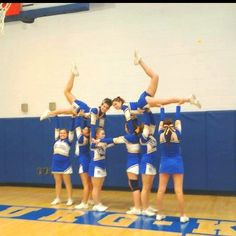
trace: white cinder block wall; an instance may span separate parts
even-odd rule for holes
[[[73,92],[78,98],[83,100],[91,106],[97,106],[103,98],[120,95],[128,101],[135,101],[148,84],[148,78],[139,66],[133,66],[133,56],[135,48],[139,49],[144,61],[158,73],[160,77],[159,87],[156,96],[161,98],[173,96],[187,96],[193,92],[198,96],[203,105],[202,111],[215,110],[236,110],[236,4],[210,3],[100,3],[90,4],[90,11],[69,14],[38,18],[35,23],[27,26],[20,22],[10,22],[5,25],[5,36],[0,38],[0,69],[1,73],[0,100],[0,117],[37,117],[47,108],[49,102],[56,102],[58,108],[65,108],[69,106],[64,96],[63,91],[69,76],[71,64],[74,60],[78,63],[80,75],[75,82]],[[26,115],[20,111],[21,103],[29,103],[29,111]],[[186,104],[182,111],[199,111],[194,107]],[[112,108],[107,114],[122,114]],[[175,105],[167,106],[167,111],[174,111]],[[156,107],[153,112],[159,112]]]

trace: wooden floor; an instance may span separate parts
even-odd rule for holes
[[[236,197],[230,196],[185,195],[186,209],[186,214],[196,222],[192,229],[185,229],[187,233],[176,232],[174,228],[170,226],[179,215],[177,203],[174,194],[166,194],[163,205],[164,213],[172,218],[159,224],[154,218],[146,217],[147,228],[143,223],[146,219],[142,219],[142,228],[128,227],[133,222],[139,220],[138,216],[129,216],[124,213],[132,206],[131,193],[122,191],[103,191],[103,195],[102,199],[104,204],[109,206],[108,213],[112,212],[112,214],[97,213],[100,214],[96,222],[96,215],[87,215],[89,224],[84,221],[74,220],[86,213],[74,209],[74,207],[66,207],[65,202],[55,207],[51,207],[50,203],[54,198],[54,189],[50,188],[14,187],[0,186],[0,236],[17,235],[17,236],[36,235],[55,235],[59,236],[64,235],[84,235],[88,236],[93,235],[99,236],[114,235],[130,236],[137,235],[147,236],[154,235],[236,235]],[[81,201],[82,190],[74,189],[73,196],[76,205]],[[158,231],[151,229],[148,225],[152,219],[152,224],[161,226]],[[156,193],[151,193],[151,205],[156,208],[155,203]],[[46,215],[35,214],[43,208]],[[62,199],[66,200],[66,191],[63,189]],[[95,216],[94,224],[90,224],[94,220],[90,218]],[[169,225],[170,229],[164,227],[162,225]],[[50,210],[54,210],[49,215]]]

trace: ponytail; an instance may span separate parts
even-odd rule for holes
[[[168,118],[163,121],[164,135],[166,142],[166,143],[170,143],[171,139],[172,132],[175,132],[173,121],[173,120]]]
[[[172,132],[174,132],[174,125],[172,124],[168,125],[164,125],[164,135],[166,142],[166,143],[170,143],[171,139]]]

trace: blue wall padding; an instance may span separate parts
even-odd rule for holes
[[[15,180],[17,182],[23,182],[27,180],[25,176],[24,166],[24,162],[25,164],[28,158],[24,156],[24,147],[26,143],[24,141],[25,130],[24,129],[24,120],[16,119],[6,119],[4,123],[4,133],[5,143],[4,147],[5,151],[5,156],[0,159],[4,159],[4,169],[3,173],[6,179],[11,181]]]
[[[5,165],[5,159],[6,155],[5,154],[5,134],[4,119],[0,119],[0,123],[1,131],[2,135],[0,135],[0,183],[5,181],[4,173]]]
[[[181,147],[184,163],[185,173],[184,184],[185,188],[190,189],[197,190],[199,189],[204,190],[208,190],[207,182],[208,174],[206,146],[207,146],[206,139],[207,136],[206,125],[207,114],[203,112],[199,112],[194,114],[188,113],[182,114],[182,143]],[[188,167],[191,166],[191,168]]]
[[[212,111],[210,112],[182,112],[181,116],[182,120],[182,153],[184,161],[185,174],[184,185],[184,190],[215,191],[225,191],[236,192],[236,111]],[[51,174],[41,175],[37,172],[38,168],[51,168],[51,161],[54,139],[54,118],[40,122],[38,118],[2,118],[0,121],[0,127],[2,134],[0,137],[0,183],[5,184],[17,183],[22,184],[55,184]],[[107,149],[107,171],[108,175],[104,183],[104,187],[111,187],[115,188],[124,187],[128,187],[128,182],[126,172],[126,149],[124,143]],[[115,137],[125,134],[124,127],[125,120],[123,115],[107,115],[106,130],[107,137]],[[78,161],[74,155],[74,143],[73,143],[70,156],[73,166],[73,171],[72,180],[73,184],[81,186],[81,181],[78,175]],[[61,117],[60,120],[61,127],[69,128],[72,120],[68,117]],[[153,189],[157,190],[158,185],[158,175],[154,178]],[[159,150],[155,161],[157,169],[159,165],[160,152]],[[159,114],[155,114],[155,118],[158,124],[160,118]],[[173,188],[173,183],[171,180],[167,188]],[[174,118],[174,114],[171,113],[167,116]],[[157,138],[157,131],[155,135]]]
[[[208,176],[208,189],[213,190],[219,188],[228,191],[236,188],[236,160],[235,155],[236,142],[235,129],[236,125],[235,120],[235,115],[236,113],[232,114],[231,112],[208,112],[207,129],[207,148],[206,152],[207,154]]]

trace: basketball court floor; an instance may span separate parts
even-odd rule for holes
[[[186,213],[190,218],[190,222],[182,224],[179,222],[177,202],[173,193],[165,194],[163,209],[167,217],[162,221],[156,221],[155,216],[151,217],[132,215],[128,215],[125,213],[132,204],[131,193],[127,191],[119,191],[103,190],[103,194],[102,198],[105,205],[110,206],[106,212],[96,212],[91,210],[91,208],[87,211],[82,211],[74,209],[74,205],[69,207],[63,202],[55,207],[50,204],[54,197],[54,188],[28,187],[18,187],[0,186],[0,235],[7,236],[15,235],[20,236],[32,235],[36,236],[40,235],[55,235],[59,236],[66,235],[106,236],[110,235],[115,236],[136,236],[140,235],[144,236],[161,235],[165,236],[190,235],[226,235],[231,236],[236,235],[236,198],[229,196],[201,195],[185,195],[186,209]],[[77,188],[73,192],[73,197],[76,205],[80,202],[82,194],[82,190]],[[156,193],[151,193],[151,205],[156,208],[155,201]],[[66,202],[66,193],[64,188],[62,196]]]

